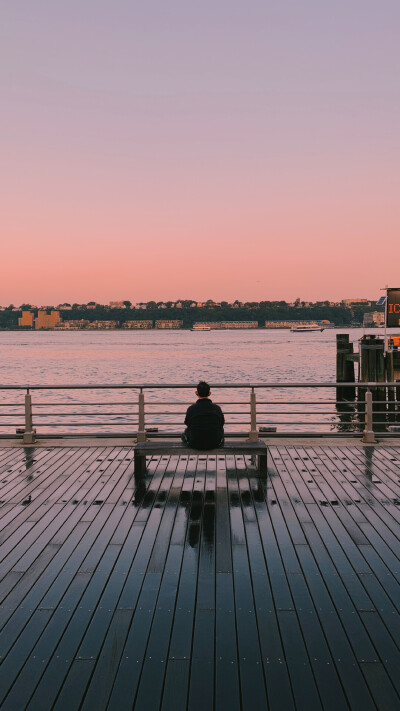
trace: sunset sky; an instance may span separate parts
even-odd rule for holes
[[[79,302],[124,299],[137,301],[185,298],[234,300],[375,298],[384,285],[400,286],[400,0],[274,0],[202,0],[148,0],[139,4],[130,0],[21,0],[0,4],[0,82],[1,106],[0,157],[0,304]]]

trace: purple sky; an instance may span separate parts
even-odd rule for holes
[[[375,297],[386,283],[396,286],[399,280],[400,207],[400,5],[398,0],[364,0],[252,2],[153,2],[70,0],[66,3],[21,0],[0,7],[1,175],[0,233],[2,238],[0,304],[121,299],[141,300],[185,298],[246,299]]]

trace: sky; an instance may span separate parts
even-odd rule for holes
[[[400,5],[398,0],[278,0],[203,0],[201,4],[192,0],[69,0],[63,4],[48,0],[5,0],[0,6],[0,304],[80,302],[128,299],[132,301],[193,299],[240,300],[378,298],[380,287],[400,285]]]

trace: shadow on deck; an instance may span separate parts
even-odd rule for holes
[[[270,446],[268,479],[261,478],[247,456],[152,458],[146,480],[134,482],[132,447],[99,447],[0,449],[0,625],[0,698],[3,709],[86,709],[207,710],[320,709],[400,709],[400,448],[384,446],[372,448],[315,445],[311,446]]]

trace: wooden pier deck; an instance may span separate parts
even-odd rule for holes
[[[32,447],[0,448],[0,657],[0,702],[3,711],[80,709],[202,711],[352,709],[400,710],[400,446],[319,445],[317,440],[310,445],[288,444],[270,446],[268,478],[260,478],[254,465],[245,457],[158,457],[151,460],[145,481],[133,479],[133,449],[128,446]]]

